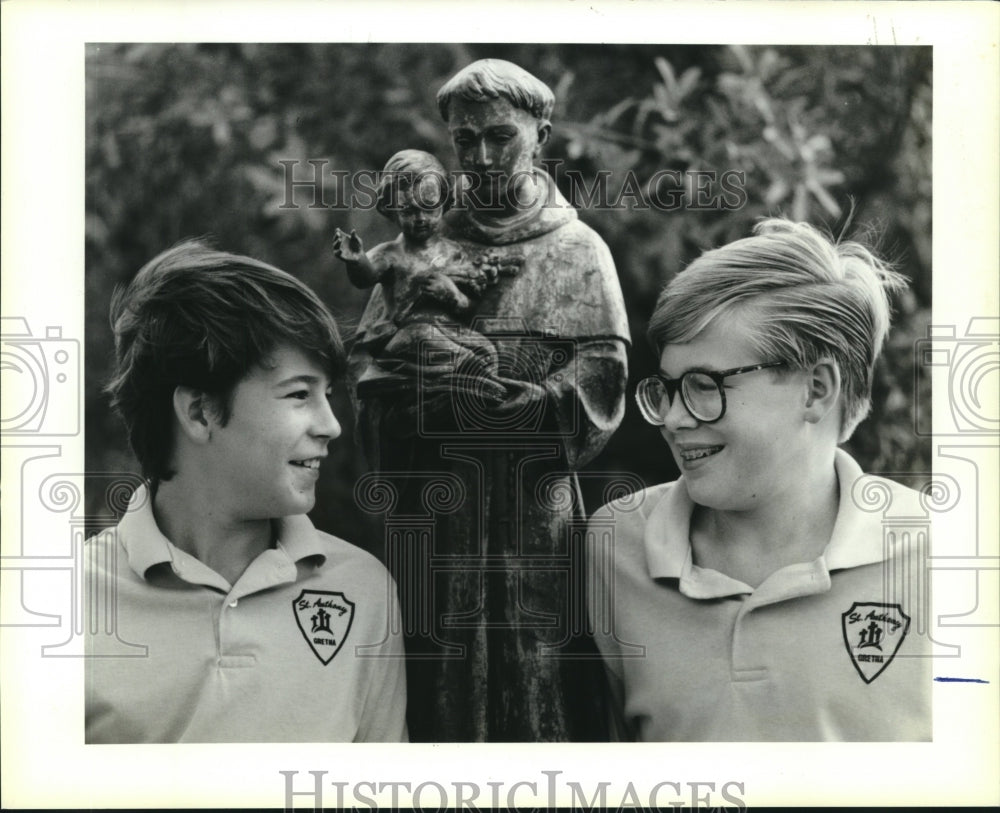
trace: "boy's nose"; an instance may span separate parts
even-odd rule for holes
[[[678,429],[683,428],[693,428],[698,425],[698,421],[693,417],[684,405],[682,396],[679,388],[674,394],[665,413],[663,415],[664,429],[669,432],[674,432]]]
[[[320,437],[324,437],[328,440],[333,440],[340,436],[342,432],[342,428],[333,411],[332,407],[326,399],[323,400],[317,412],[314,430],[314,434]]]

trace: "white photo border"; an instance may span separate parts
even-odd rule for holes
[[[973,318],[998,317],[998,235],[998,6],[989,3],[939,2],[625,3],[608,0],[519,3],[385,2],[146,2],[15,0],[2,4],[2,314],[25,317],[35,331],[53,325],[82,346],[84,331],[84,53],[86,42],[263,41],[533,41],[721,43],[933,45],[934,51],[934,325],[954,325],[960,336]],[[935,684],[932,744],[826,744],[362,745],[247,745],[85,746],[83,742],[83,658],[41,658],[40,647],[60,641],[57,629],[8,626],[0,630],[3,807],[284,807],[288,772],[294,772],[295,806],[313,808],[311,771],[322,771],[323,806],[335,808],[339,781],[349,804],[366,805],[354,790],[388,804],[392,782],[437,783],[453,795],[456,781],[481,788],[476,805],[488,808],[494,786],[501,805],[571,805],[568,782],[579,782],[589,798],[605,781],[608,804],[630,803],[629,782],[644,806],[653,785],[677,782],[690,805],[710,792],[712,804],[735,804],[719,795],[724,785],[746,805],[952,805],[997,803],[999,762],[998,637],[995,626],[953,630],[962,647],[961,673],[989,680],[988,684]],[[62,471],[84,471],[83,434],[3,442],[3,562],[16,558],[22,525],[35,514],[34,496],[12,488],[28,455],[56,457]],[[949,523],[949,534],[978,534],[980,556],[998,570],[996,507]],[[978,445],[984,461],[977,476],[961,484],[993,499],[998,481],[994,438],[935,440],[935,459],[941,446]],[[4,620],[20,613],[17,594],[5,589],[0,597]],[[948,410],[948,391],[935,381],[934,421]],[[422,803],[437,805],[440,798],[430,784]],[[65,597],[53,597],[50,613],[64,612]],[[662,790],[661,804],[684,798]],[[951,609],[936,597],[935,616]],[[550,780],[559,789],[554,800],[547,795]]]

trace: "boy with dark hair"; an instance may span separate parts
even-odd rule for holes
[[[304,514],[313,508],[320,462],[341,428],[327,401],[332,383],[344,370],[344,351],[332,316],[313,293],[293,277],[264,263],[187,241],[154,258],[113,301],[111,313],[116,342],[116,373],[108,388],[149,485],[138,488],[120,525],[87,541],[85,584],[91,587],[86,684],[86,742],[397,741],[405,739],[405,682],[394,583],[376,559],[346,542],[316,530]],[[117,614],[117,637],[146,648],[146,657],[113,657],[104,652],[96,621]],[[100,606],[109,595],[115,605]]]

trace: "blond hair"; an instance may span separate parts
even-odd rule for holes
[[[763,360],[785,360],[792,369],[805,369],[826,357],[836,362],[841,376],[843,409],[840,442],[846,441],[870,410],[872,373],[890,327],[890,292],[906,288],[906,280],[859,242],[834,242],[809,224],[774,218],[757,224],[754,235],[702,254],[668,284],[660,295],[647,332],[659,355],[667,344],[690,342],[716,320],[738,313],[746,314],[751,346]]]

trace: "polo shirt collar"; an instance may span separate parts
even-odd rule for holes
[[[665,494],[652,510],[646,526],[644,540],[650,574],[653,578],[678,578],[681,592],[691,598],[706,599],[753,593],[752,588],[742,582],[715,570],[694,565],[690,539],[690,520],[696,504],[689,497],[683,475]]]
[[[708,598],[754,592],[746,584],[713,570],[701,568],[694,564],[690,542],[690,522],[695,505],[687,492],[685,480],[682,475],[664,494],[651,510],[644,530],[644,544],[648,568],[651,578],[676,578],[682,582],[682,592],[695,598]],[[817,564],[826,572],[880,562],[886,558],[881,514],[865,512],[855,502],[854,485],[864,474],[856,462],[844,450],[838,449],[835,456],[835,468],[839,485],[838,511],[830,541]]]
[[[143,579],[148,570],[156,565],[173,561],[172,549],[176,550],[162,533],[156,523],[152,508],[152,499],[148,486],[140,485],[132,495],[125,513],[119,523],[118,528],[119,539],[126,552],[130,568]]]
[[[645,525],[644,542],[650,575],[654,578],[681,578],[685,565],[691,562],[690,523],[695,504],[688,495],[684,478],[682,475],[664,494],[652,509]]]
[[[882,512],[865,511],[858,503],[855,488],[861,478],[869,477],[873,483],[879,482],[891,489],[895,485],[864,474],[857,462],[842,449],[836,451],[835,464],[839,487],[839,507],[831,538],[824,552],[823,557],[829,570],[845,569],[884,561],[888,555],[883,541],[884,533],[884,518]]]
[[[126,552],[130,568],[144,580],[149,569],[160,564],[169,564],[177,571],[176,564],[185,563],[185,571],[202,568],[209,574],[215,574],[224,589],[228,587],[220,576],[196,559],[175,546],[163,535],[155,521],[149,489],[146,485],[140,485],[133,494],[126,511],[118,525],[119,538]],[[306,559],[314,559],[317,566],[326,562],[326,550],[319,535],[306,515],[295,515],[276,520],[277,541],[276,550],[294,570],[294,564]],[[214,583],[211,579],[198,579],[205,583]]]
[[[277,537],[277,548],[284,551],[291,562],[298,562],[308,558],[316,558],[316,565],[322,565],[326,560],[326,549],[310,519],[305,514],[282,517],[276,521]]]

